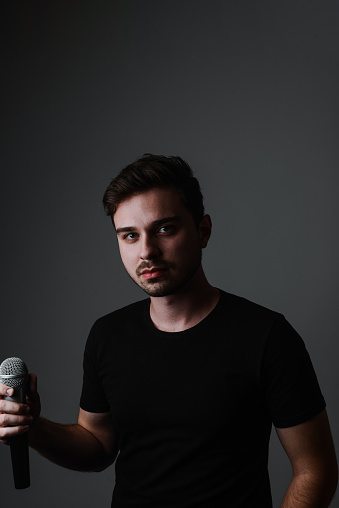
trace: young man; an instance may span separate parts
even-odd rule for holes
[[[272,423],[291,462],[293,477],[281,507],[288,508],[324,508],[329,506],[337,485],[337,464],[323,398],[311,363],[302,340],[282,315],[213,287],[207,281],[201,263],[202,249],[206,247],[211,233],[211,218],[205,214],[199,185],[187,164],[178,157],[165,157],[148,154],[123,170],[111,183],[104,196],[105,209],[113,222],[123,263],[130,276],[150,297],[98,319],[92,328],[85,348],[83,385],[78,423],[74,425],[59,425],[41,418],[35,376],[31,374],[31,386],[27,405],[0,400],[0,437],[5,443],[10,436],[29,430],[30,445],[44,456],[66,468],[101,471],[116,459],[116,481],[112,503],[113,508],[153,506],[157,508],[270,508],[272,504],[267,466],[269,441]],[[0,393],[5,396],[7,388],[1,384]]]

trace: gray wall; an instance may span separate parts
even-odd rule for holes
[[[326,399],[335,442],[339,447],[338,372],[338,175],[339,3],[329,0],[291,1],[148,1],[46,2],[42,6],[29,2],[13,2],[4,18],[7,29],[4,72],[1,189],[2,273],[1,361],[9,356],[20,356],[38,376],[44,416],[65,423],[76,420],[81,386],[83,348],[91,324],[97,317],[144,296],[123,271],[109,219],[105,217],[100,203],[105,187],[121,168],[145,152],[181,155],[192,165],[203,187],[206,207],[214,222],[213,236],[203,261],[211,283],[283,313],[305,340]],[[0,446],[1,499],[13,507],[28,506],[55,508],[61,506],[110,506],[113,467],[100,474],[85,474],[62,470],[31,451],[31,488],[25,491],[13,490],[8,447]],[[270,468],[275,506],[279,505],[292,472],[274,434],[271,447]]]

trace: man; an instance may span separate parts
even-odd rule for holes
[[[27,405],[0,400],[0,438],[5,443],[11,436],[29,430],[30,445],[47,458],[65,467],[80,470],[101,471],[116,459],[116,481],[112,503],[113,508],[151,506],[159,508],[268,508],[272,506],[267,466],[269,440],[272,421],[293,468],[293,477],[282,504],[283,508],[323,508],[328,507],[337,486],[337,464],[324,402],[313,368],[303,342],[282,315],[213,287],[207,281],[201,263],[202,249],[206,247],[211,233],[211,218],[205,214],[199,185],[187,164],[178,157],[147,155],[128,166],[111,182],[104,196],[105,211],[112,218],[123,263],[130,276],[150,297],[100,318],[93,326],[86,345],[84,357],[84,376],[78,424],[60,425],[41,418],[39,397],[36,388],[36,376],[32,375]],[[7,387],[1,385],[1,396],[7,395]]]

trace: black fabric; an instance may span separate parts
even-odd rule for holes
[[[150,321],[148,299],[116,311],[98,320],[92,328],[85,348],[83,388],[80,407],[89,412],[111,412],[120,440],[120,451],[116,464],[116,482],[112,503],[113,508],[142,507],[173,508],[246,508],[250,507],[271,508],[272,504],[267,466],[269,440],[272,423],[278,427],[288,427],[304,422],[324,409],[325,403],[303,341],[282,315],[223,291],[217,306],[204,320],[194,327],[178,333],[168,333],[157,330]]]

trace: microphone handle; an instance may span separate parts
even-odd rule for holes
[[[14,482],[14,484],[16,489],[24,489],[30,487],[30,474],[29,459],[28,436],[27,432],[10,438],[9,441]],[[5,399],[15,402],[24,403],[26,402],[26,385],[21,385],[13,389],[15,390],[13,396],[6,396]]]
[[[30,487],[30,478],[29,457],[28,440],[28,436],[27,431],[26,433],[10,438],[10,447],[14,484],[16,489],[24,489]]]

